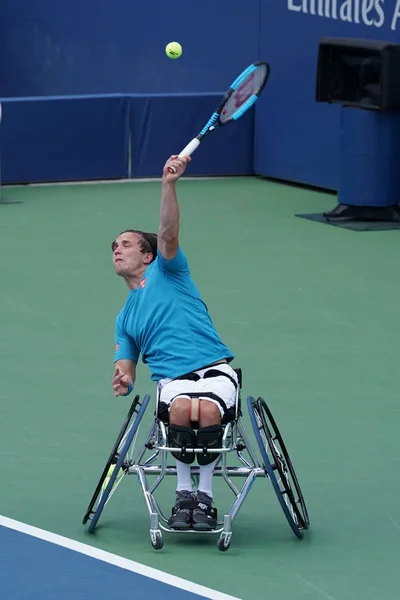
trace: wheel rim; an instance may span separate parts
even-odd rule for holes
[[[303,537],[303,530],[309,527],[308,517],[303,498],[297,479],[295,479],[302,501],[302,506],[304,506],[304,517],[299,510],[294,496],[291,492],[291,486],[283,466],[287,462],[283,459],[289,457],[286,448],[282,449],[283,456],[281,456],[276,444],[267,420],[268,415],[272,416],[264,401],[260,397],[256,402],[252,397],[248,397],[248,407],[250,418],[255,436],[262,456],[263,466],[271,482],[285,516],[294,534],[299,538]],[[294,473],[293,465],[289,458],[290,469],[288,468],[290,474]],[[275,422],[272,418],[275,428],[275,433],[278,432],[280,438],[283,442]]]
[[[129,430],[122,448],[120,452],[112,474],[109,480],[106,488],[103,492],[97,507],[94,513],[88,528],[89,533],[93,532],[104,508],[113,489],[118,474],[121,468],[125,473],[124,465],[124,461],[134,437],[140,424],[141,420],[149,402],[150,396],[146,395],[137,413],[136,417]]]
[[[118,449],[127,430],[132,417],[135,412],[140,399],[138,394],[134,399],[123,424],[116,441],[113,447],[102,473],[94,493],[89,504],[83,519],[83,525],[87,522],[94,513],[93,509],[102,490],[103,484],[107,476],[108,471],[112,464],[116,464],[118,457]]]
[[[303,529],[309,529],[309,518],[303,494],[290,456],[273,416],[266,403],[262,398],[257,398],[257,405],[263,425],[268,432],[269,440],[271,444],[271,453],[274,458],[276,469],[279,473],[286,492],[295,512],[298,521]]]

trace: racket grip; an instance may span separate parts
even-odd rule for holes
[[[188,143],[184,149],[180,152],[178,156],[181,158],[184,156],[189,156],[197,149],[200,144],[200,140],[198,138],[194,138]],[[168,170],[171,173],[176,173],[176,171],[175,167],[169,165]]]

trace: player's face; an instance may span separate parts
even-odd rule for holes
[[[117,237],[113,245],[113,263],[116,273],[121,276],[130,276],[134,275],[145,266],[149,261],[145,259],[150,255],[142,252],[140,244],[140,236],[134,233],[126,232]]]

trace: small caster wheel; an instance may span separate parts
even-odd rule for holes
[[[151,534],[151,542],[154,549],[159,550],[163,548],[164,542],[164,541],[160,532],[156,532],[158,533]]]
[[[220,537],[217,543],[217,548],[222,552],[224,552],[228,550],[230,546],[230,539],[223,536],[221,537]]]

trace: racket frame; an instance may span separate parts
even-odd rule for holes
[[[270,71],[270,65],[265,61],[260,60],[253,63],[246,68],[234,81],[228,89],[218,107],[206,124],[197,136],[191,140],[179,154],[178,157],[190,156],[198,147],[204,138],[217,128],[226,125],[239,119],[256,101],[265,87],[269,77]],[[221,115],[225,106],[230,98],[233,94],[251,73],[256,71],[263,64],[266,68],[266,75],[262,84],[257,92],[252,94],[228,120],[223,122],[221,120]],[[171,173],[176,173],[175,167],[169,165],[168,170]]]

